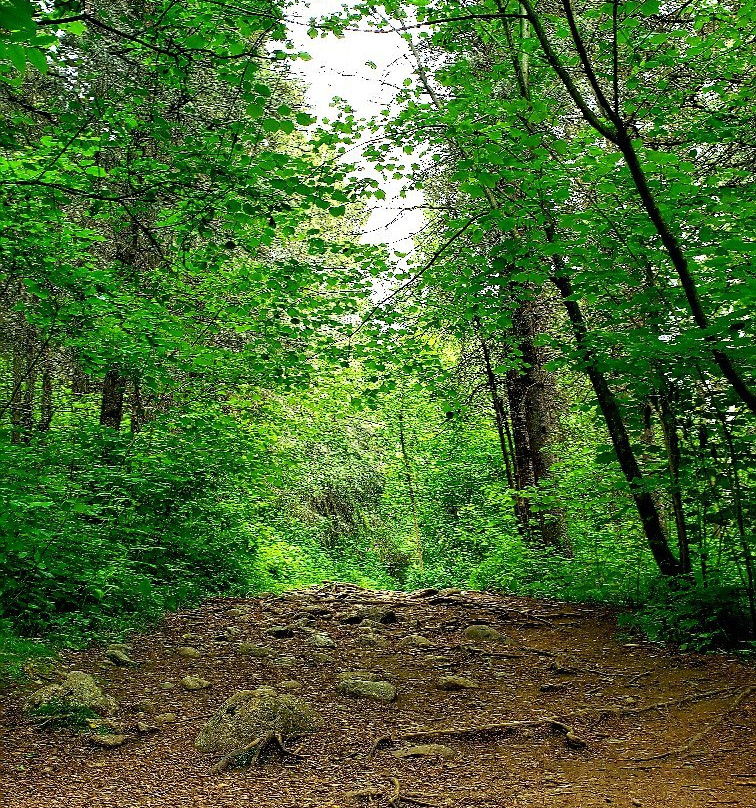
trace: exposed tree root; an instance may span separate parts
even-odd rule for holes
[[[738,692],[738,697],[719,720],[721,720],[749,695],[756,691],[756,686],[740,690],[729,688],[703,692],[673,700],[664,701],[638,707],[628,707],[610,706],[580,709],[563,715],[461,727],[422,729],[390,736],[380,736],[373,744],[369,753],[371,759],[379,748],[389,746],[399,741],[406,741],[437,737],[465,737],[494,733],[504,733],[518,729],[540,726],[548,726],[563,733],[567,747],[575,749],[583,749],[587,744],[575,734],[566,722],[578,718],[589,716],[597,717],[631,715],[667,708],[672,708],[697,701],[715,698],[722,695]],[[703,736],[713,727],[709,727],[699,735]],[[700,738],[694,737],[685,748]],[[678,750],[673,750],[668,754],[673,754]],[[647,758],[643,760],[652,760],[657,758]]]
[[[487,724],[469,727],[444,728],[419,730],[392,736],[380,736],[374,743],[368,756],[372,758],[379,748],[392,745],[398,741],[408,741],[436,737],[452,736],[462,738],[481,734],[504,733],[518,729],[528,728],[538,726],[548,726],[564,734],[566,745],[574,749],[585,749],[586,743],[575,734],[569,726],[557,718],[553,717],[542,718]]]
[[[726,717],[742,703],[747,698],[751,695],[756,692],[756,686],[743,688],[737,696],[723,712],[712,722],[706,725],[704,729],[690,737],[686,743],[662,753],[632,759],[637,762],[645,762],[659,760],[663,760],[670,757],[690,751],[693,746],[724,721]]]
[[[275,745],[282,754],[299,758],[301,756],[296,752],[287,748],[280,733],[272,732],[267,732],[257,738],[252,742],[231,752],[220,761],[212,767],[211,772],[215,774],[223,772],[233,763],[240,758],[243,758],[251,753],[251,757],[248,765],[252,765],[256,764],[263,753],[269,746]]]
[[[392,786],[392,792],[388,795],[389,805],[393,808],[401,808],[402,803],[408,803],[421,806],[433,806],[433,803],[427,801],[427,796],[415,793],[402,793],[400,781],[395,777],[390,777],[390,782]]]

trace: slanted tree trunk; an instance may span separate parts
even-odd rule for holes
[[[591,347],[588,329],[579,304],[575,298],[571,282],[560,257],[555,255],[553,259],[555,270],[552,279],[561,296],[571,324],[577,347],[604,418],[622,472],[627,482],[640,519],[648,545],[661,573],[667,577],[680,576],[685,570],[670,549],[657,506],[648,489],[631,444],[630,438],[617,401],[603,373],[599,370],[595,355]]]

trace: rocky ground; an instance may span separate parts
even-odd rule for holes
[[[3,694],[0,804],[5,808],[259,807],[305,808],[433,806],[463,808],[539,808],[756,806],[756,682],[753,666],[729,657],[685,654],[619,635],[613,613],[596,608],[449,590],[409,594],[367,591],[342,584],[250,600],[213,600],[198,609],[171,615],[154,631],[122,646],[68,654],[59,670],[34,669],[28,687]],[[59,724],[55,704],[90,698],[98,715],[85,718],[76,732]]]

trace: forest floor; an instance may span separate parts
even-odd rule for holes
[[[122,746],[108,749],[68,730],[35,724],[22,714],[23,688],[4,693],[0,743],[0,805],[4,808],[125,808],[134,806],[218,808],[304,808],[450,806],[457,808],[543,808],[756,806],[756,682],[753,665],[727,656],[683,653],[619,634],[614,613],[602,608],[452,590],[405,593],[367,591],[348,585],[326,586],[249,600],[215,599],[197,609],[169,615],[154,631],[134,638],[125,650],[137,665],[115,666],[100,647],[63,656],[63,669],[89,672],[120,705],[117,716],[127,737]],[[292,744],[302,757],[288,757],[271,748],[256,765],[212,773],[220,756],[201,755],[193,745],[198,732],[224,701],[238,691],[268,684],[305,701],[323,719],[319,729]],[[396,686],[397,699],[386,703],[342,694],[337,688],[339,673],[364,670]],[[464,632],[473,624],[484,624],[504,635],[498,639],[480,639],[481,631]],[[188,674],[207,680],[204,689],[188,690],[179,682]],[[240,652],[252,644],[269,649],[263,657]]]

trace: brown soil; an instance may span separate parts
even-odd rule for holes
[[[179,719],[156,733],[132,736],[123,747],[103,750],[64,730],[39,729],[21,715],[21,692],[4,698],[0,796],[2,808],[131,808],[135,806],[218,808],[336,808],[342,806],[453,806],[457,808],[592,808],[596,806],[695,808],[706,806],[756,806],[756,689],[752,666],[729,657],[686,654],[618,635],[615,615],[604,609],[468,592],[447,594],[371,592],[342,584],[252,600],[212,600],[197,610],[170,615],[156,631],[134,639],[129,652],[141,665],[119,669],[106,662],[101,649],[67,655],[65,667],[90,672],[122,705],[120,716],[134,726],[141,718],[128,708],[146,697]],[[303,684],[299,695],[322,716],[323,727],[302,742],[302,759],[286,758],[272,748],[256,767],[210,773],[217,759],[199,754],[192,745],[199,729],[220,703],[238,690],[295,679]],[[400,692],[393,705],[354,699],[336,693],[336,673],[353,669],[382,671]],[[389,640],[386,648],[365,648],[355,641],[365,631],[341,621],[353,609],[378,604],[395,609],[399,621],[378,630]],[[336,639],[336,649],[314,649],[301,628],[288,640],[265,637],[265,628],[303,618],[305,607],[324,606],[316,625]],[[262,643],[296,659],[293,666],[281,667],[235,652],[241,641]],[[390,753],[413,743],[441,743],[456,750],[456,758],[396,758]],[[485,622],[506,634],[506,644],[464,640],[461,631],[474,622]],[[439,675],[459,675],[478,681],[479,688],[447,693],[434,687]],[[174,653],[187,631],[201,635],[199,659],[181,659]],[[189,693],[177,683],[187,673],[208,679],[213,688]],[[399,648],[399,640],[406,634],[422,634],[434,643],[431,648]],[[423,730],[438,732],[416,741],[399,737]],[[230,626],[239,632],[229,641],[218,639]],[[178,684],[172,691],[159,688],[168,679]],[[241,609],[245,616],[228,616],[229,609]]]

